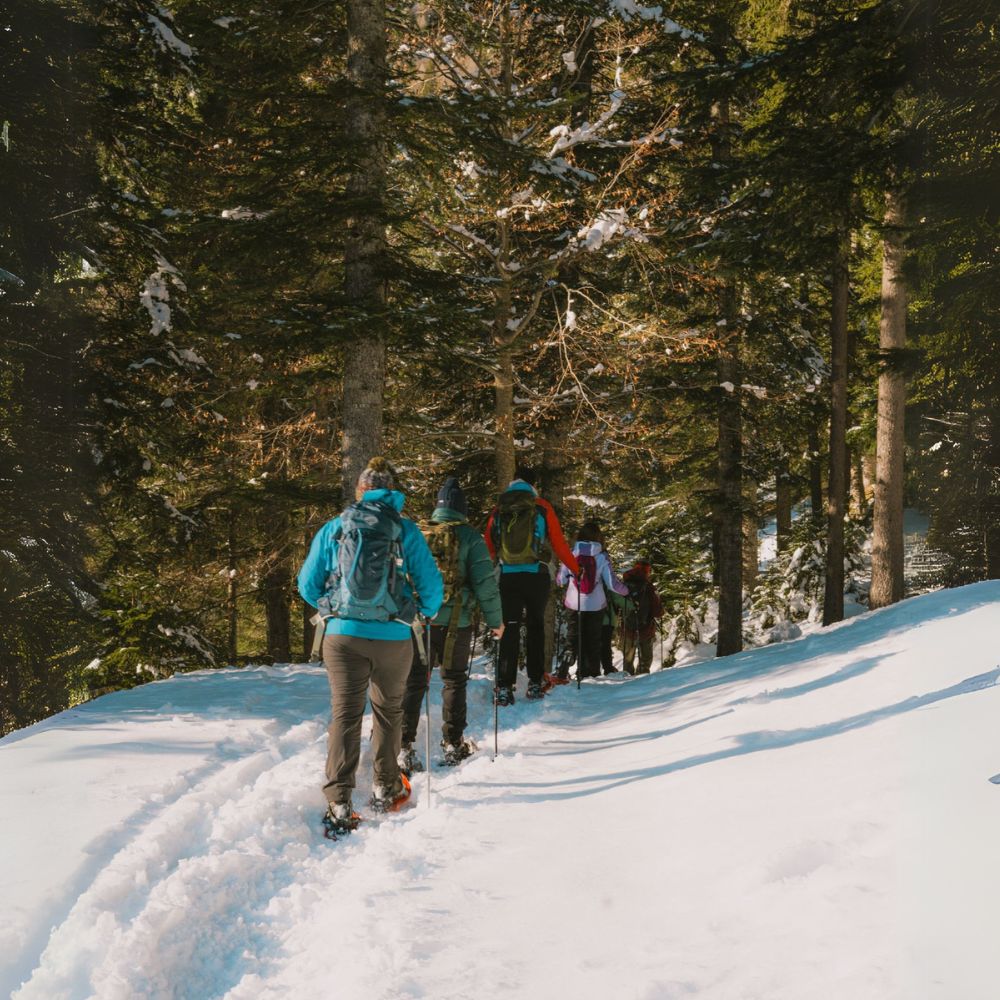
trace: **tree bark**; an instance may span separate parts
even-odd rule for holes
[[[723,278],[720,300],[720,311],[726,322],[724,339],[720,343],[717,360],[718,382],[732,386],[732,392],[720,387],[717,418],[718,426],[718,471],[715,515],[718,544],[719,609],[717,656],[729,655],[742,650],[743,572],[742,430],[740,337],[737,328],[737,292],[734,276],[726,274]],[[724,163],[730,159],[731,151],[728,130],[730,118],[728,100],[724,99],[712,109],[717,129],[713,145],[715,160]]]
[[[718,410],[718,499],[716,511],[718,530],[719,614],[717,655],[722,656],[742,650],[743,565],[742,560],[742,417],[739,397],[740,373],[740,354],[738,341],[732,337],[720,347],[717,365],[719,384],[729,382],[735,387],[731,393],[721,388]],[[732,289],[728,289],[727,298],[733,299]]]
[[[859,447],[851,450],[852,466],[852,489],[854,501],[859,517],[864,517],[867,511],[868,503],[866,484],[865,480],[863,456]]]
[[[819,527],[823,524],[825,509],[823,498],[822,463],[820,452],[819,437],[819,428],[815,422],[810,422],[808,429],[808,440],[809,458],[808,462],[810,493],[811,517],[814,524]]]
[[[345,293],[355,312],[358,334],[346,347],[344,354],[341,473],[345,497],[353,497],[355,481],[369,459],[382,448],[385,360],[384,315],[387,300],[385,274],[386,241],[383,203],[386,181],[387,147],[385,137],[386,26],[384,0],[347,0],[347,77],[351,90],[346,103],[345,139],[355,158],[347,187],[347,197],[353,207],[345,248]]]
[[[883,356],[878,388],[875,492],[872,551],[872,574],[869,605],[873,609],[898,602],[904,595],[903,491],[904,482],[904,432],[906,385],[898,354],[906,345],[907,292],[903,270],[905,257],[905,202],[901,191],[890,189],[886,195],[886,202],[881,294],[880,347]]]
[[[234,508],[230,506],[228,520],[227,553],[228,557],[227,602],[228,628],[228,660],[231,665],[236,665],[238,650],[238,600],[237,575],[236,540],[236,513]]]
[[[994,493],[987,498],[985,513],[984,548],[984,567],[986,579],[1000,579],[1000,498]],[[987,417],[988,448],[986,455],[988,464],[995,470],[1000,456],[1000,410],[994,408]]]
[[[778,551],[784,551],[789,545],[792,522],[792,494],[788,458],[785,454],[779,459],[776,470],[776,534]]]
[[[847,316],[849,285],[848,256],[849,248],[846,229],[839,237],[833,264],[831,316],[831,403],[827,527],[827,549],[823,625],[841,621],[844,615],[844,520],[847,477],[846,425],[847,405],[847,363],[848,341]]]
[[[291,568],[286,556],[280,556],[264,576],[261,582],[265,603],[268,653],[274,663],[288,663],[291,659],[290,624],[291,594]]]
[[[503,491],[515,476],[516,460],[514,441],[514,413],[513,394],[514,382],[512,348],[503,345],[498,351],[497,368],[494,381],[495,391],[495,465],[498,491]]]
[[[743,491],[744,510],[743,515],[743,560],[742,573],[743,589],[747,595],[752,595],[756,587],[759,570],[759,548],[757,494],[756,484],[745,480]]]

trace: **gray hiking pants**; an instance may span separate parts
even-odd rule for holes
[[[394,790],[399,784],[398,754],[400,747],[403,697],[410,668],[412,647],[411,640],[375,640],[343,635],[327,635],[323,641],[322,652],[331,690],[331,720],[328,732],[328,749],[324,792],[329,802],[350,802],[360,757],[362,722],[367,699],[370,693],[373,721],[372,739],[375,783]]]

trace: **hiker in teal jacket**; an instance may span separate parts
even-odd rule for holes
[[[472,615],[478,604],[487,626],[499,640],[504,630],[500,594],[488,548],[482,536],[468,523],[466,499],[455,478],[449,477],[440,490],[431,520],[433,524],[453,526],[458,548],[455,574],[462,585],[443,605],[432,623],[430,634],[431,658],[429,665],[421,655],[427,651],[415,649],[403,704],[402,748],[399,760],[401,768],[408,773],[423,768],[413,747],[430,672],[434,665],[439,666],[443,687],[441,747],[445,764],[456,764],[467,757],[475,747],[463,738],[467,720],[467,668],[473,636]],[[458,617],[453,630],[450,625],[457,609]],[[447,568],[439,564],[439,569],[447,575]],[[426,644],[426,630],[421,641]]]
[[[373,718],[372,740],[374,761],[373,808],[380,810],[396,807],[410,793],[397,764],[401,737],[402,701],[412,657],[412,617],[418,611],[429,618],[437,614],[443,598],[443,581],[420,529],[410,519],[400,518],[403,583],[400,616],[383,622],[342,616],[327,618],[322,650],[331,690],[332,717],[328,733],[325,793],[328,801],[328,825],[337,833],[352,829],[358,821],[350,803],[360,756],[362,718],[370,695]],[[315,537],[298,577],[298,588],[305,601],[316,608],[326,596],[332,571],[337,567],[342,520],[341,516],[323,526]],[[402,511],[405,496],[395,489],[395,471],[384,458],[373,458],[358,480],[356,501],[381,505],[381,518],[390,520]]]

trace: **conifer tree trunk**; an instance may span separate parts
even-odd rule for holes
[[[354,159],[346,194],[353,206],[345,249],[345,293],[356,313],[357,334],[344,350],[341,473],[345,498],[353,497],[354,483],[370,457],[381,449],[385,368],[384,317],[386,294],[384,269],[386,248],[383,202],[386,179],[386,157],[384,89],[386,78],[386,29],[384,0],[347,0],[347,78],[352,88],[346,103],[345,139]]]
[[[983,542],[985,579],[1000,579],[1000,498],[995,492],[986,498],[984,534]],[[987,449],[985,455],[987,467],[993,470],[994,477],[1000,460],[1000,409],[993,407],[985,419],[985,428],[987,436]]]
[[[751,595],[755,590],[759,573],[759,550],[757,492],[755,483],[744,481],[743,500],[744,504],[743,527],[743,587],[747,595]]]
[[[906,347],[907,292],[903,270],[905,251],[904,241],[905,203],[901,192],[890,188],[886,197],[881,296],[880,349],[883,353],[883,365],[878,382],[876,466],[872,552],[872,573],[869,606],[876,609],[902,600],[904,590],[903,497],[904,461],[905,377],[894,353]]]
[[[788,547],[792,523],[792,497],[788,458],[786,454],[778,460],[776,471],[776,527],[777,547],[778,551],[783,551]]]
[[[733,390],[720,389],[718,411],[718,473],[715,517],[716,523],[719,605],[717,656],[725,656],[742,650],[743,572],[742,429],[742,416],[740,395],[741,375],[740,339],[736,326],[737,314],[737,293],[734,277],[725,275],[720,297],[720,305],[726,333],[719,347],[717,367],[719,385],[730,385]],[[714,145],[715,159],[725,163],[730,157],[730,144],[726,130],[729,124],[729,100],[722,100],[713,111],[719,129]]]
[[[229,510],[227,548],[228,561],[227,598],[228,636],[227,651],[229,663],[235,666],[238,652],[237,644],[238,634],[238,602],[236,544],[236,510],[231,506]]]
[[[852,465],[852,488],[854,500],[859,516],[864,516],[868,505],[863,456],[860,448],[856,448],[851,451]]]
[[[513,353],[510,345],[501,345],[498,350],[496,374],[494,378],[495,394],[495,465],[498,491],[503,491],[515,476],[516,462],[513,433],[514,426],[513,395],[514,382],[513,365]]]
[[[291,659],[290,613],[291,603],[291,568],[286,556],[279,556],[274,565],[270,568],[261,581],[265,605],[268,654],[275,663],[288,663]]]
[[[822,525],[824,518],[823,485],[822,478],[822,463],[820,454],[819,429],[816,423],[811,421],[808,428],[808,439],[809,459],[808,463],[810,492],[811,516],[813,523],[818,527]]]
[[[831,399],[827,529],[827,549],[823,623],[827,625],[842,620],[844,613],[844,520],[847,479],[846,423],[847,409],[847,369],[848,339],[847,316],[849,285],[848,259],[849,249],[848,237],[845,229],[838,239],[833,266],[831,317]]]
[[[718,479],[716,515],[718,535],[719,619],[717,655],[722,656],[742,650],[743,564],[742,439],[742,416],[739,396],[740,374],[740,351],[738,338],[731,332],[730,338],[720,346],[717,362],[719,384],[730,383],[735,387],[731,393],[720,388],[718,412]],[[726,315],[734,317],[735,291],[730,285],[724,292]]]

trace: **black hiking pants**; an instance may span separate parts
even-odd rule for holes
[[[617,671],[613,664],[613,644],[614,626],[604,623],[601,632],[601,653],[600,657],[603,673],[606,675]]]
[[[499,585],[505,629],[500,644],[498,686],[515,687],[520,645],[520,627],[523,616],[526,623],[526,665],[529,682],[541,683],[544,671],[545,647],[545,613],[550,587],[550,578],[547,570],[541,567],[538,572],[501,573]]]
[[[577,660],[578,675],[582,678],[599,676],[601,672],[602,658],[602,629],[605,610],[579,612],[568,609],[569,624],[567,645],[572,657],[567,664]],[[564,673],[560,670],[560,676],[566,676],[568,672],[568,664]],[[583,660],[579,663],[579,655],[582,650]],[[580,632],[582,627],[582,643]]]
[[[457,745],[462,741],[467,721],[467,696],[468,662],[473,633],[472,625],[457,629],[450,664],[442,664],[448,627],[431,625],[431,668],[438,665],[443,685],[442,718],[442,735],[444,742]],[[403,702],[402,745],[412,744],[415,740],[424,698],[429,679],[429,668],[421,659],[414,639],[412,661]],[[423,638],[426,643],[426,627]]]

